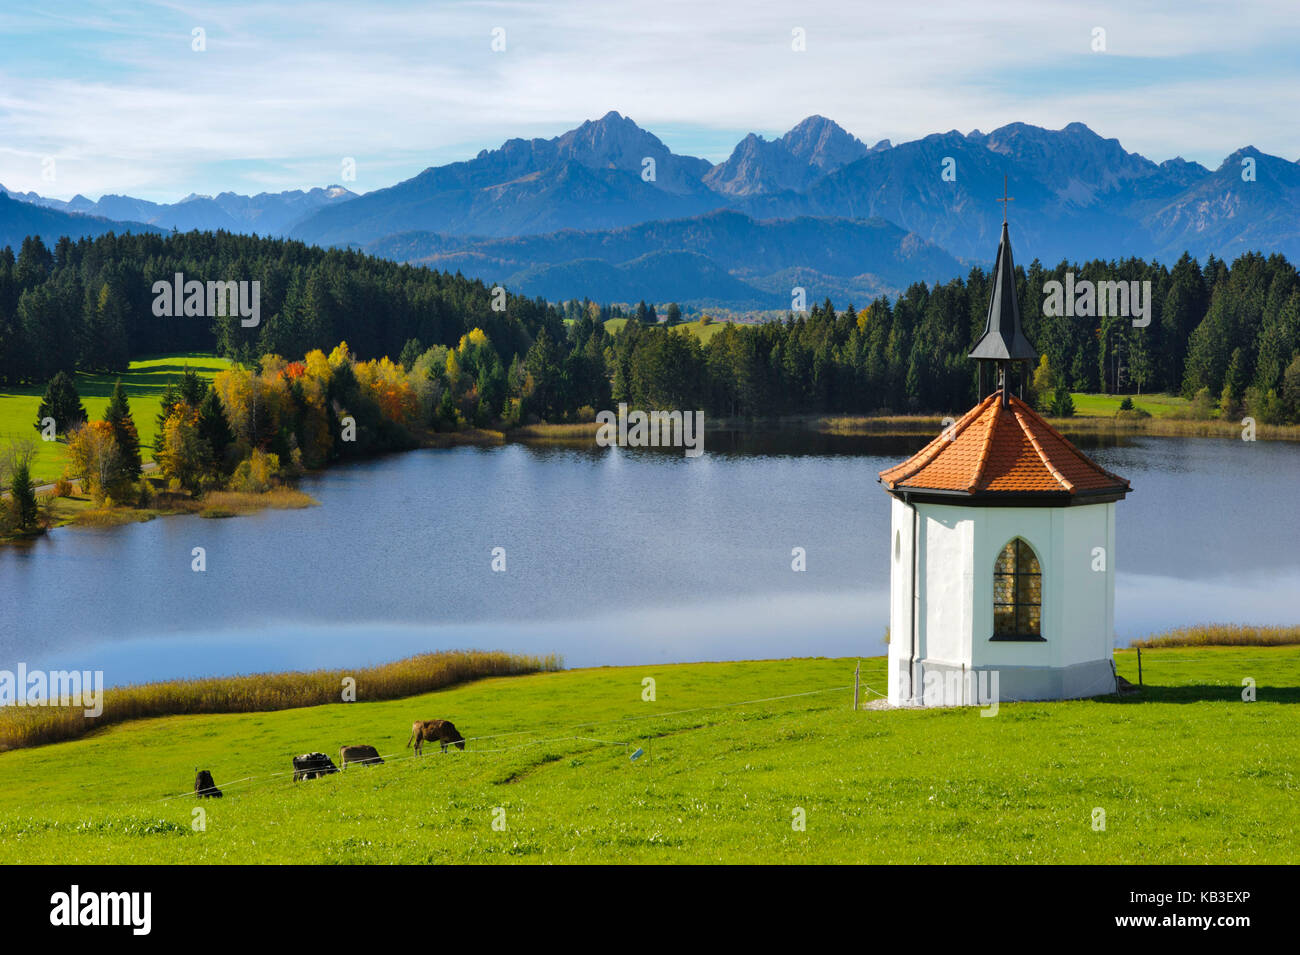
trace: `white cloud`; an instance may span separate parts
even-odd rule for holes
[[[1300,133],[1290,121],[1300,100],[1297,65],[1275,52],[1295,47],[1294,13],[1283,3],[1255,4],[1249,18],[1213,3],[1131,6],[1120,2],[1065,7],[1018,0],[993,7],[954,3],[876,5],[822,2],[763,5],[666,0],[640,5],[555,0],[543,3],[367,3],[162,5],[136,10],[101,3],[85,14],[5,13],[0,24],[13,55],[0,60],[0,182],[57,196],[126,192],[166,200],[186,193],[310,186],[336,180],[342,156],[357,157],[360,190],[385,186],[428,165],[468,157],[511,136],[553,135],[614,108],[654,131],[666,126],[694,132],[689,147],[715,161],[729,153],[737,128],[777,134],[812,112],[829,116],[871,143],[886,136],[897,142],[952,128],[987,130],[1017,119],[1057,127],[1076,119],[1157,160],[1180,154],[1212,164],[1245,143],[1292,158],[1300,154]],[[1107,52],[1085,62],[1093,26],[1107,29]],[[59,181],[42,182],[40,159],[59,156]],[[507,52],[490,51],[492,27],[506,28]],[[207,51],[190,50],[192,26],[207,30]],[[789,49],[793,27],[807,30],[807,52]],[[1113,78],[1121,68],[1141,89],[1115,88]],[[1200,59],[1216,72],[1200,80],[1188,65]]]

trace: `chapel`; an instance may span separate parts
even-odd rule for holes
[[[979,364],[979,402],[911,458],[880,473],[879,480],[891,497],[891,565],[888,700],[893,705],[955,705],[1084,697],[1115,692],[1117,680],[1112,657],[1114,638],[1115,506],[1131,489],[1128,481],[1093,462],[1012,391],[1013,371],[1020,371],[1020,382],[1038,355],[1022,331],[1008,229],[1005,216],[993,274],[985,331],[968,356]]]

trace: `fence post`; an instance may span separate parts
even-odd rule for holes
[[[1141,647],[1137,647],[1138,672],[1139,678],[1139,686],[1143,686],[1142,671]]]
[[[859,687],[860,659],[855,666],[855,680],[854,685],[853,708],[855,712],[859,710]]]

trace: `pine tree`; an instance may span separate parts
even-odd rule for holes
[[[226,450],[236,439],[220,401],[218,393],[210,386],[199,408],[198,428],[199,436],[206,444],[211,454],[211,463],[214,471],[224,472]]]
[[[409,371],[424,350],[417,338],[409,338],[405,344],[399,356],[399,362],[405,370]]]
[[[56,434],[65,434],[78,424],[87,420],[86,412],[71,376],[61,370],[50,380],[39,407],[35,428],[39,431],[44,431],[44,420],[51,417],[55,423]]]
[[[1051,414],[1056,417],[1072,417],[1076,411],[1071,394],[1067,385],[1063,382],[1057,386],[1051,407]]]
[[[103,419],[112,427],[122,461],[122,477],[127,480],[137,480],[141,473],[141,460],[138,431],[133,420],[125,390],[120,379],[116,383]]]
[[[196,411],[202,403],[208,388],[206,383],[192,368],[186,367],[183,374],[179,392],[180,399]]]
[[[27,531],[36,527],[39,513],[34,483],[31,478],[30,465],[32,451],[30,447],[21,447],[12,450],[9,464],[10,488],[11,496],[10,505],[19,531]]]

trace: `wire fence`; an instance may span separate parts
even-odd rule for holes
[[[859,690],[885,700],[886,694],[863,682],[855,671],[855,682],[794,693],[691,707],[674,710],[596,720],[576,721],[558,729],[594,730],[598,727],[613,727],[617,736],[622,729],[635,729],[637,724],[700,713],[721,711],[852,691],[854,708],[858,708]],[[467,746],[460,754],[468,756],[495,756],[542,746],[570,743],[631,748],[638,739],[607,739],[580,732],[504,745],[495,744],[484,748]],[[232,791],[246,793],[297,775],[296,769],[249,774],[215,786],[223,795]],[[1149,671],[1152,663],[1205,663],[1205,657],[1134,648],[1137,652],[1129,663]],[[449,750],[440,747],[420,756],[409,751],[410,741],[405,749],[336,767],[336,772],[342,773],[348,765],[366,762],[368,770],[379,764],[405,763],[414,759],[451,755]],[[465,738],[465,744],[499,741],[537,734],[537,730],[525,729]],[[1277,658],[1232,656],[1232,664],[1269,664],[1278,662]],[[197,795],[191,789],[161,797],[157,802],[165,803]],[[138,804],[138,800],[126,800],[131,804]]]
[[[1149,682],[1148,677],[1155,676],[1158,680],[1161,674],[1158,669],[1153,672],[1153,665],[1190,663],[1203,666],[1214,658],[1201,654],[1190,654],[1173,649],[1133,647],[1125,649],[1125,653],[1132,653],[1131,658],[1112,657],[1118,675],[1118,665],[1122,660],[1131,674],[1135,669],[1136,681],[1129,681],[1133,686],[1142,688],[1159,686],[1164,689],[1176,689],[1183,684],[1161,684]],[[1236,653],[1223,655],[1223,662],[1236,667],[1256,666],[1261,667],[1275,666],[1279,663],[1295,663],[1300,661],[1296,656],[1278,655],[1241,657]],[[1236,682],[1242,674],[1239,669],[1235,675],[1224,677],[1228,682],[1205,684],[1225,687],[1238,686]],[[1219,647],[1226,650],[1240,650],[1244,648],[1236,645],[1207,645],[1207,647],[1197,647],[1198,650]],[[1285,648],[1291,644],[1268,648],[1265,652]]]

